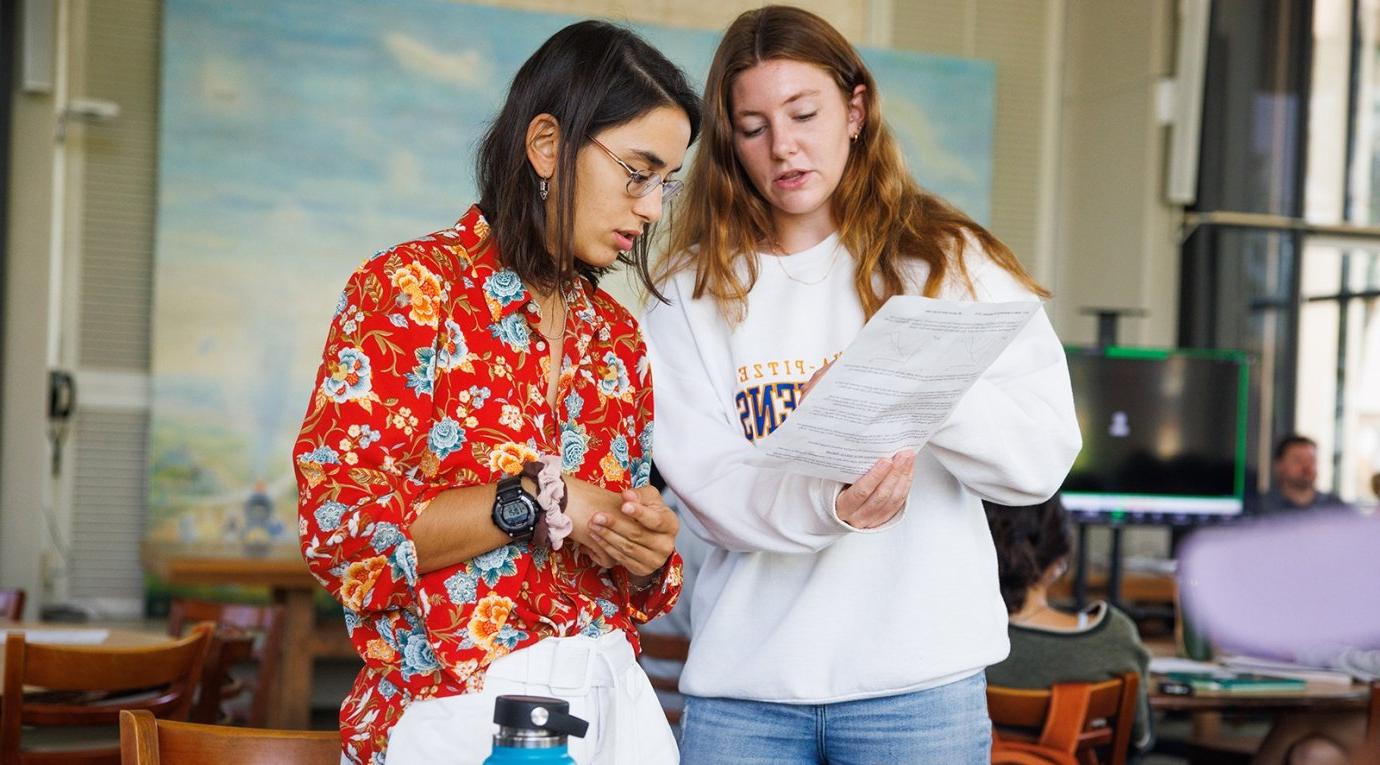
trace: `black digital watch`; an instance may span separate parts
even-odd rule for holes
[[[535,497],[522,486],[523,476],[508,476],[499,481],[492,512],[492,520],[498,528],[514,540],[525,539],[532,535],[540,514],[540,509]]]

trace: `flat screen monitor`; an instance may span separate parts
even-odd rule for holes
[[[1084,445],[1063,486],[1063,501],[1076,520],[1088,522],[1190,525],[1241,515],[1245,490],[1248,360],[1241,352],[1108,347],[1067,349],[1075,405]]]

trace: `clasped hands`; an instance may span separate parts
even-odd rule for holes
[[[573,521],[572,539],[602,568],[621,566],[637,579],[645,579],[656,573],[673,554],[679,519],[665,504],[659,492],[650,485],[618,493],[611,492],[587,482],[566,476],[568,497],[566,513]]]

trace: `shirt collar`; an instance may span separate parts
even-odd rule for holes
[[[454,229],[458,235],[461,246],[470,254],[470,277],[479,282],[478,266],[484,265],[496,273],[507,269],[502,265],[489,223],[478,205],[473,205],[455,222]],[[591,285],[583,278],[578,278],[574,286],[564,292],[569,309],[587,329],[585,335],[599,317],[593,306]],[[518,290],[507,303],[494,300],[489,301],[493,321],[499,321],[513,314],[528,310],[535,316],[538,312],[532,293],[519,278],[516,283]]]
[[[491,237],[491,230],[488,222],[478,205],[472,205],[466,211],[456,222],[453,227],[457,234],[461,244],[473,257],[485,249]]]
[[[533,302],[531,293],[523,282],[513,274],[511,283],[494,283],[491,290],[488,281],[508,269],[501,262],[489,223],[478,205],[472,205],[457,221],[453,227],[459,238],[459,242],[468,255],[468,277],[481,285],[486,294],[486,301],[493,321],[497,322],[510,315],[520,312]]]

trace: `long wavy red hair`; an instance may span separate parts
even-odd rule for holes
[[[676,210],[667,257],[661,261],[659,274],[663,279],[686,268],[695,270],[694,297],[712,296],[731,319],[741,318],[757,274],[755,253],[775,239],[770,206],[754,186],[734,151],[731,94],[736,76],[765,60],[793,60],[818,66],[833,78],[846,101],[858,85],[863,85],[864,122],[830,202],[842,243],[855,258],[854,285],[868,318],[892,296],[907,292],[904,259],[917,258],[930,265],[921,294],[936,297],[954,267],[971,288],[962,254],[966,236],[973,238],[998,265],[1040,297],[1051,294],[1031,278],[1010,250],[990,232],[939,197],[920,188],[907,171],[895,140],[881,118],[876,83],[856,50],[827,21],[807,11],[787,6],[767,6],[743,13],[730,25],[717,49],[707,77],[701,143]]]

